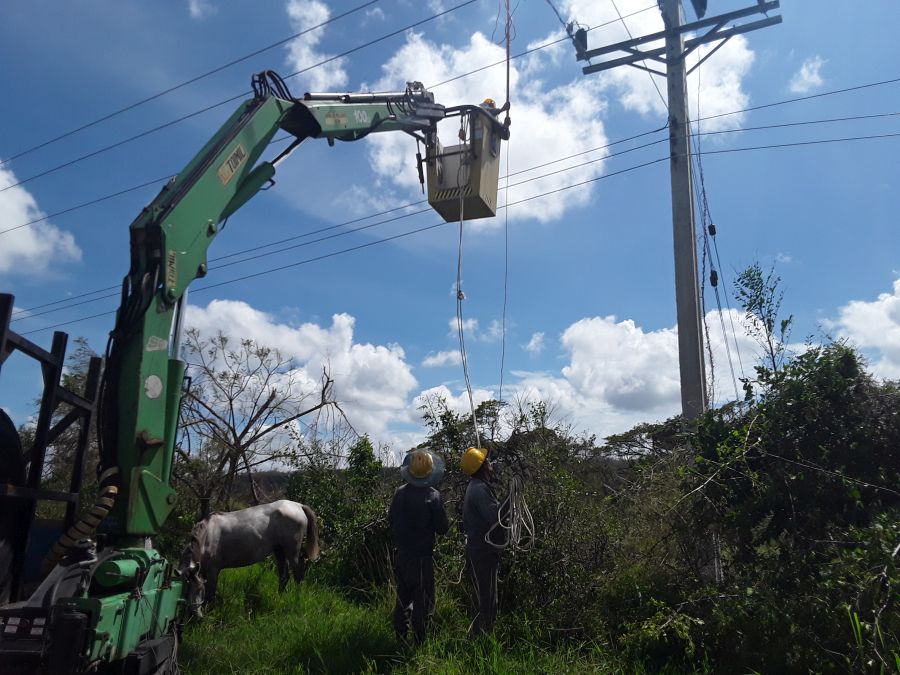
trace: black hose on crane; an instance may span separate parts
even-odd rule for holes
[[[103,472],[99,479],[100,486],[98,494],[92,507],[73,524],[57,541],[42,563],[42,574],[47,575],[59,562],[69,549],[75,545],[79,540],[92,538],[101,522],[113,507],[118,488],[114,481],[118,473],[118,467],[113,467]]]

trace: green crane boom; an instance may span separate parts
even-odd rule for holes
[[[244,102],[179,174],[171,180],[130,225],[131,264],[122,286],[122,301],[107,345],[105,370],[101,383],[98,425],[101,466],[101,496],[93,510],[94,525],[103,517],[104,546],[97,553],[90,542],[65,541],[63,558],[28,600],[0,607],[0,670],[16,663],[56,674],[108,669],[128,673],[166,673],[173,669],[177,629],[185,607],[182,582],[171,564],[153,547],[151,537],[159,532],[175,504],[175,492],[170,483],[185,364],[178,359],[179,331],[189,283],[207,273],[207,250],[225,220],[272,180],[277,164],[306,138],[353,141],[374,132],[405,131],[426,144],[426,160],[418,159],[421,178],[423,161],[440,161],[435,125],[444,118],[459,115],[479,116],[495,138],[508,138],[508,130],[479,106],[442,107],[417,83],[410,84],[405,91],[385,94],[307,94],[303,100],[294,99],[278,76],[268,71],[254,76],[254,97]],[[272,161],[259,161],[279,129],[293,136],[292,144]]]

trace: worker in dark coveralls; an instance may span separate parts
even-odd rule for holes
[[[394,629],[399,637],[405,638],[409,630],[410,618],[416,644],[424,640],[427,625],[434,611],[435,601],[433,554],[436,535],[444,535],[448,530],[448,521],[440,494],[434,486],[440,482],[444,471],[444,463],[441,457],[427,450],[419,449],[406,454],[399,473],[407,483],[396,489],[389,510],[389,521],[394,547],[393,565],[397,591],[397,597],[393,619]]]
[[[461,468],[470,478],[463,502],[463,527],[466,537],[466,552],[467,566],[475,587],[476,599],[470,631],[475,635],[491,631],[497,614],[497,576],[501,551],[505,543],[505,529],[499,526],[500,510],[499,501],[490,483],[494,471],[484,449],[468,448],[462,457]]]

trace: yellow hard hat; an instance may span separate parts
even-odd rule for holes
[[[409,484],[420,487],[433,487],[439,483],[444,473],[444,461],[440,456],[426,449],[416,449],[406,454],[402,463],[400,470],[401,477]]]
[[[470,476],[474,475],[481,467],[485,460],[487,455],[487,451],[481,448],[469,447],[464,453],[461,459],[461,468],[464,473]]]
[[[486,98],[482,103],[481,105],[484,106],[494,108],[496,107],[495,101],[491,98]]]
[[[411,476],[421,479],[430,475],[432,471],[434,462],[430,453],[422,450],[415,450],[411,455],[409,466],[409,472]]]

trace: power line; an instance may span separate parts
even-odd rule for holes
[[[742,152],[767,149],[773,149],[814,145],[865,140],[874,140],[900,137],[900,132],[896,133],[890,133],[838,138],[810,140],[808,141],[799,141],[777,144],[770,144],[737,148],[713,150],[706,150],[704,154],[722,154],[736,152]],[[701,135],[705,135],[719,132],[702,132]]]
[[[444,221],[369,242],[272,268],[251,273],[191,290],[192,294],[270,274],[292,268],[331,258],[340,255],[365,249],[377,245],[432,230],[450,224]],[[666,156],[593,178],[549,191],[513,202],[498,208],[506,208],[555,194],[646,167],[668,160]],[[103,316],[114,314],[118,310],[111,310],[27,331],[21,334],[25,335],[45,331]]]
[[[216,262],[245,253],[334,230],[352,223],[368,219],[373,216],[366,216],[284,239],[279,241],[255,247],[209,260],[210,270],[223,268],[309,246],[336,238],[358,233],[372,228],[431,211],[429,207],[420,210],[406,213],[395,217],[339,232],[278,249],[213,266]],[[119,296],[119,284],[108,287],[28,309],[19,310],[13,314],[28,314],[12,319],[13,322],[32,318]],[[537,176],[507,185],[504,190],[515,187],[607,159],[622,155],[664,142],[666,138],[616,153]],[[109,294],[69,303],[64,306],[37,312],[33,310],[77,299],[105,291],[114,291]],[[531,171],[562,160],[554,160],[524,171]],[[387,213],[405,207],[401,206],[381,213]],[[428,200],[422,200],[414,204],[423,204]]]
[[[668,103],[666,99],[662,94],[652,72],[646,65],[646,58],[640,61],[644,65],[643,69],[647,72],[648,76],[662,103],[664,108],[668,111]],[[611,0],[612,5],[630,40],[634,39],[625,21],[625,17],[623,17],[615,1],[616,0]]]
[[[426,199],[403,204],[375,213],[370,214],[329,226],[256,246],[243,249],[211,259],[212,263],[273,246],[278,246],[292,241],[335,229],[404,209],[411,208],[427,203]],[[665,128],[661,128],[638,134],[557,159],[552,160],[500,177],[505,178],[522,174],[576,157],[605,149],[660,132]],[[89,296],[101,292],[115,290],[120,286],[116,284],[55,301],[15,311],[14,314],[27,314],[36,310]],[[657,141],[632,148],[622,152],[605,155],[602,160],[663,142]],[[599,160],[592,160],[569,168],[577,168]],[[424,209],[398,218],[418,214],[431,209]],[[554,174],[547,174],[528,180],[535,180]],[[10,228],[10,230],[0,231],[1,234],[16,228]],[[525,180],[512,186],[521,185]],[[144,187],[153,182],[140,185]],[[77,207],[73,207],[65,211],[70,211]],[[20,227],[32,223],[27,223],[16,227]],[[74,303],[72,306],[86,303]],[[99,201],[110,196],[93,201]]]
[[[900,137],[900,133],[885,134],[804,141],[776,144],[772,144],[706,151],[707,154],[722,154],[755,150],[772,149],[854,141],[883,139]],[[608,155],[601,158],[591,160],[575,165],[523,180],[508,186],[513,187],[585,166],[592,163],[631,152],[636,149],[640,149],[657,144],[662,141],[648,143],[625,151]],[[41,309],[105,291],[111,291],[118,288],[118,286],[111,286],[81,294],[73,297],[48,303],[23,310],[16,313],[27,314],[35,309]],[[368,219],[373,216],[366,216],[355,220],[331,226],[276,242],[256,247],[253,250],[283,243],[292,239],[301,238],[340,227],[351,222],[357,222]],[[71,307],[86,304],[110,297],[117,294],[109,295],[69,304],[65,307],[61,307],[29,316],[18,317],[15,321],[58,311]],[[307,243],[313,243],[367,229],[375,225],[393,222],[408,215],[403,215],[398,217],[352,230],[341,234],[323,238],[314,242]],[[277,251],[249,258],[224,265],[222,267],[278,253],[290,249],[282,248]],[[384,213],[424,203],[425,199],[418,202],[404,205],[388,210]],[[554,160],[516,173],[521,173],[555,163],[561,160]],[[240,251],[209,261],[213,263],[226,257],[232,257],[246,251]],[[701,135],[712,135],[724,132],[702,132]],[[409,215],[417,215],[429,209],[424,209]]]
[[[873,119],[900,116],[900,112],[886,112],[873,114],[837,117],[803,121],[722,130],[711,132],[702,132],[706,134],[721,134],[809,125]],[[169,179],[174,173],[167,176],[150,181],[71,207],[1,230],[0,235],[25,227],[48,220],[54,217],[68,213]],[[695,123],[724,116],[745,112],[752,109],[743,109],[711,116],[698,118]],[[608,144],[613,145],[658,132],[666,127],[656,129]],[[769,107],[786,103],[801,101],[809,97],[800,98],[767,104],[763,107]],[[859,87],[855,87],[827,93],[840,93],[857,89]],[[273,140],[274,143],[282,142],[291,138],[287,136]],[[587,153],[609,146],[601,146],[583,152]],[[464,77],[472,73],[467,73],[456,77]],[[884,83],[891,83],[896,80],[889,80]],[[417,204],[424,203],[424,200],[414,203]],[[875,85],[862,85],[863,88]],[[564,161],[567,157],[555,161]]]
[[[0,161],[0,166],[83,131],[154,100],[227,69],[235,65],[300,37],[375,4],[381,0],[369,0],[369,1],[328,19],[316,25],[230,61],[220,66],[172,86],[152,95],[86,123],[76,128],[30,147]]]
[[[246,96],[253,92],[245,92],[220,102],[185,115],[55,167],[3,188],[0,192],[44,176],[144,137]],[[886,80],[780,101],[709,116],[698,121],[747,112],[817,98],[900,82],[899,77]],[[394,36],[400,33],[473,3],[478,0],[467,1],[398,30],[380,37],[289,75],[285,79],[290,78]],[[505,59],[450,78],[429,87],[433,89],[448,83],[477,73],[489,68],[505,64]],[[566,37],[531,48],[511,57],[516,59],[531,53],[567,40]],[[652,5],[620,17],[624,24],[624,19],[654,9],[656,5]],[[618,22],[613,20],[588,29],[593,30]]]
[[[9,188],[17,186],[34,179],[39,178],[90,158],[122,146],[217,108],[245,97],[253,92],[245,92],[175,119],[65,163],[1,189],[0,192]],[[284,79],[290,78],[388,38],[460,8],[478,0],[470,0],[457,6],[369,42],[286,76]],[[467,77],[492,67],[505,64],[506,60],[502,60],[458,75],[430,86],[431,90],[459,79]],[[526,50],[509,58],[516,59],[567,40],[562,38]],[[654,5],[625,15],[627,18],[655,8]],[[610,21],[587,30],[593,30],[616,22]],[[10,230],[1,230],[1,234]]]
[[[887,112],[871,114],[820,119],[706,132],[702,135],[712,135],[748,131],[879,118],[898,116],[900,112]],[[164,177],[106,195],[0,231],[0,235],[67,213],[95,204],[168,179]],[[610,147],[662,131],[665,127],[659,128],[638,134],[532,167],[515,172],[509,176],[530,172],[538,168]],[[117,289],[119,285],[113,285],[18,311],[14,314],[25,314],[34,310],[68,302],[101,292]],[[211,260],[213,262],[245,253],[280,244],[317,233],[324,230],[318,230],[239,251]],[[348,221],[324,229],[333,229],[398,210],[423,204],[426,200],[400,205],[387,210]],[[697,122],[734,113],[730,113],[698,118]],[[853,87],[835,91],[839,92],[854,90],[859,87]],[[284,137],[273,142],[285,141],[288,137]],[[802,96],[801,99],[791,99],[790,102],[807,98]],[[873,85],[860,85],[864,87]]]
[[[435,89],[441,86],[449,83],[478,73],[490,68],[506,64],[506,60],[504,59],[493,63],[482,66],[474,70],[454,76],[448,79],[435,84],[429,85],[428,89]],[[517,59],[542,49],[550,47],[563,42],[567,42],[571,39],[567,36],[562,38],[538,45],[517,54],[510,56],[511,60]],[[624,18],[628,18],[656,8],[655,4],[625,15]],[[591,28],[585,30],[589,32],[618,22],[618,19],[599,24]]]
[[[875,87],[891,84],[900,83],[900,77],[890,79],[851,87],[798,97],[770,103],[757,105],[734,111],[727,112],[700,118],[696,121],[703,121],[720,117],[754,111],[808,100]]]
[[[224,105],[251,95],[252,91],[246,91],[240,94],[185,115],[135,135],[86,154],[62,164],[55,166],[0,189],[1,192],[56,172],[85,160],[144,137],[156,132]],[[369,41],[290,74],[282,79],[288,79],[378,43],[457,10],[474,3],[479,0],[466,0],[459,4],[440,12]]]
[[[705,174],[702,161],[701,126],[698,120],[696,134],[693,135],[696,141],[696,162],[698,171],[700,191],[698,199],[698,207],[701,217],[701,226],[703,230],[703,271],[701,275],[701,297],[703,304],[703,320],[710,367],[710,384],[709,391],[713,401],[715,396],[715,364],[705,305],[706,273],[705,266],[708,258],[710,270],[710,283],[714,292],[727,360],[731,376],[736,401],[740,400],[729,339],[722,314],[722,304],[717,275],[722,274],[721,262],[718,261],[719,272],[716,271],[716,263],[713,259],[709,243],[710,235],[715,239],[715,232],[705,182]],[[700,116],[701,106],[701,77],[702,69],[697,65],[697,115]],[[743,367],[737,340],[732,320],[732,335],[743,377]],[[726,288],[725,300],[731,320],[730,306]],[[698,186],[694,181],[695,192]]]
[[[247,274],[239,277],[194,289],[194,293],[270,274],[276,272],[327,259],[338,255],[368,248],[378,244],[384,243],[441,227],[447,223],[441,222],[388,237],[296,262]],[[807,141],[708,151],[707,154],[720,154],[753,150],[808,146],[821,144],[900,137],[900,133],[885,134]],[[669,155],[659,158],[542,193],[509,204],[499,208],[506,208],[583,186],[669,160]],[[26,335],[114,313],[112,311],[72,320],[21,333]],[[546,177],[542,176],[521,182],[522,183]]]

